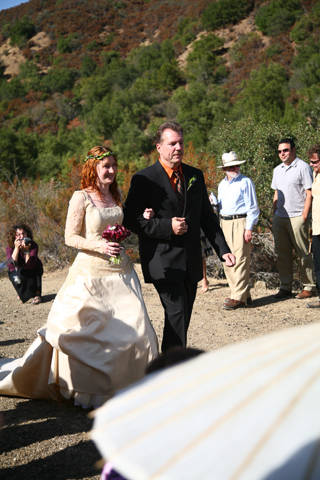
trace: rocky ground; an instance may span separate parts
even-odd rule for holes
[[[91,441],[89,434],[93,421],[87,416],[87,412],[69,402],[56,403],[47,401],[0,397],[3,426],[0,438],[0,479],[48,479],[53,480],[90,479],[99,479],[101,469],[99,463],[100,455]],[[230,293],[225,280],[210,280],[210,290],[205,294],[201,294],[199,287],[189,331],[189,346],[210,350],[235,342],[298,325],[311,323],[320,320],[320,311],[306,308],[307,301],[293,298],[277,301],[273,298],[275,290],[252,289],[252,306],[230,312],[221,309],[223,301]],[[15,291],[7,278],[0,279],[0,357],[20,357],[36,337],[36,332],[45,322],[52,303],[67,274],[67,269],[43,276],[43,303],[37,306],[29,302],[23,304],[16,299]],[[143,292],[149,314],[159,339],[161,339],[163,319],[163,310],[153,286],[144,284],[141,279]],[[141,280],[140,265],[137,269]]]

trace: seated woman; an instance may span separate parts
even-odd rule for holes
[[[12,360],[0,359],[0,395],[9,395],[47,399],[72,398],[75,404],[90,407],[100,406],[118,390],[143,377],[146,365],[158,355],[157,338],[150,321],[143,299],[139,280],[130,260],[119,243],[105,240],[102,235],[106,229],[122,223],[123,215],[121,196],[116,180],[117,160],[115,153],[99,145],[88,152],[82,171],[81,190],[74,192],[69,204],[65,234],[66,244],[80,250],[62,287],[56,297],[48,317],[47,324],[38,331],[38,337],[22,358]]]
[[[43,268],[42,263],[38,257],[38,245],[33,240],[32,231],[28,225],[22,223],[17,225],[12,226],[7,233],[7,239],[8,245],[6,249],[7,260],[13,259],[8,265],[9,273],[8,271],[9,278],[18,294],[18,298],[24,303],[34,296],[33,303],[37,304],[41,303],[41,296]]]

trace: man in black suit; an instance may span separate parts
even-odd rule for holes
[[[196,294],[197,284],[203,277],[202,260],[200,240],[200,226],[221,260],[229,266],[234,266],[235,258],[230,252],[216,216],[210,204],[202,173],[200,170],[182,163],[184,148],[182,127],[174,122],[166,122],[159,127],[156,135],[157,147],[160,157],[155,164],[139,172],[133,176],[124,211],[124,225],[138,234],[141,264],[145,282],[154,284],[165,311],[165,321],[162,345],[162,353],[175,345],[185,346],[187,341],[187,331]],[[146,208],[152,208],[155,217],[147,219],[142,215]]]

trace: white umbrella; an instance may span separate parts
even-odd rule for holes
[[[118,395],[96,411],[92,436],[104,458],[108,459],[121,474],[131,480],[307,480],[320,480],[320,322],[310,325],[286,330],[203,354],[194,359],[151,375]]]

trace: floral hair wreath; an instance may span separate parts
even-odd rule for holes
[[[90,159],[94,159],[101,160],[106,157],[108,157],[114,155],[116,156],[117,155],[116,152],[112,151],[108,151],[104,153],[103,154],[94,156],[95,155],[87,155],[85,159],[85,162]]]

